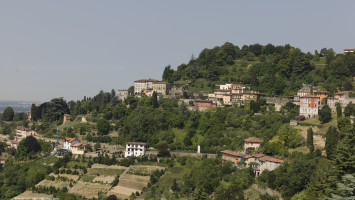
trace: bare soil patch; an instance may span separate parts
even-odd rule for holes
[[[13,198],[13,199],[17,200],[15,199],[38,199],[45,198],[43,199],[48,198],[53,198],[53,196],[51,195],[36,193],[31,192],[33,191],[26,191],[21,194]]]
[[[115,165],[108,165],[100,164],[94,163],[96,164],[93,164],[91,168],[93,169],[95,168],[99,168],[114,169],[126,169],[127,167]]]
[[[120,198],[124,198],[122,199],[129,197],[131,194],[136,192],[137,191],[141,192],[140,191],[135,189],[130,188],[121,186],[118,185],[118,186],[112,188],[107,194],[107,196],[112,195],[112,194],[115,195]]]
[[[93,198],[93,197],[97,198],[99,192],[107,192],[110,188],[111,186],[107,184],[91,183],[78,181],[74,186],[69,189],[69,193],[73,193],[81,195],[86,197],[87,198]]]
[[[320,149],[324,148],[325,144],[325,139],[321,137],[323,136],[315,133],[320,133],[324,134],[324,131],[319,129],[319,128],[315,126],[316,127],[312,127],[312,129],[314,133],[314,138],[313,136],[314,142],[314,144],[315,148],[319,148]],[[300,133],[305,140],[307,139],[307,130],[312,126],[297,126],[296,128],[300,130]]]
[[[126,174],[121,177],[118,185],[120,186],[129,188],[138,190],[142,190],[143,187],[146,187],[149,181],[150,177],[148,176],[143,176],[128,174]]]
[[[148,176],[142,176],[130,174],[126,174],[122,176],[121,175],[120,180],[125,180],[137,182],[148,183],[150,179],[150,177]]]
[[[114,176],[96,176],[93,180],[93,182],[100,182],[109,184],[112,183],[115,178]]]

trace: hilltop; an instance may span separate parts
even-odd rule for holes
[[[172,84],[179,85],[179,82],[187,82],[191,83],[187,89],[192,92],[211,92],[218,84],[233,83],[241,83],[250,86],[254,90],[258,91],[266,95],[275,95],[292,96],[305,83],[320,86],[332,94],[342,89],[346,82],[353,83],[353,78],[355,74],[355,54],[337,54],[331,49],[324,48],[313,53],[308,52],[304,53],[299,49],[290,45],[276,46],[269,44],[264,46],[259,44],[247,45],[240,47],[227,42],[221,46],[217,46],[211,49],[203,49],[197,58],[192,57],[190,61],[186,64],[180,64],[175,70],[170,66],[165,67],[163,72],[162,79]]]

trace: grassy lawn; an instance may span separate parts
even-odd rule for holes
[[[314,126],[318,126],[322,125],[323,127],[336,126],[337,126],[337,117],[335,113],[332,114],[332,119],[329,123],[321,124],[321,123],[318,118],[319,117],[315,117],[307,119],[302,122],[298,123],[301,125],[304,124]]]
[[[90,175],[85,175],[81,176],[80,180],[86,182],[92,182],[93,180],[96,176]]]
[[[67,167],[74,169],[74,167],[76,164],[79,168],[79,166],[83,166],[87,167],[87,164],[83,162],[74,161],[70,161],[67,163]]]

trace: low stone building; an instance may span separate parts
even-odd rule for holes
[[[236,165],[240,162],[243,155],[245,155],[244,153],[230,150],[223,150],[222,152],[221,150],[222,156],[222,163],[226,163],[224,162],[230,161],[235,165]]]
[[[260,146],[260,145],[263,141],[255,137],[250,137],[244,140],[245,143],[244,144],[244,152],[252,150],[258,150]]]
[[[17,128],[16,126],[16,137],[21,140],[21,139],[25,138],[29,136],[37,136],[37,132],[28,128],[22,126],[18,126]]]

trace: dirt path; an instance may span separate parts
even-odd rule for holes
[[[125,170],[120,176],[119,180],[121,180],[122,176],[123,176],[129,171],[130,167],[127,167]]]
[[[314,135],[313,137],[315,149],[320,148],[318,149],[323,149],[325,145],[325,138],[323,138],[321,134],[317,134],[317,133],[321,133],[324,134],[322,130],[321,131],[318,127],[306,126],[296,126],[295,128],[300,130],[300,133],[305,140],[307,140],[307,130],[311,127],[314,133]]]

